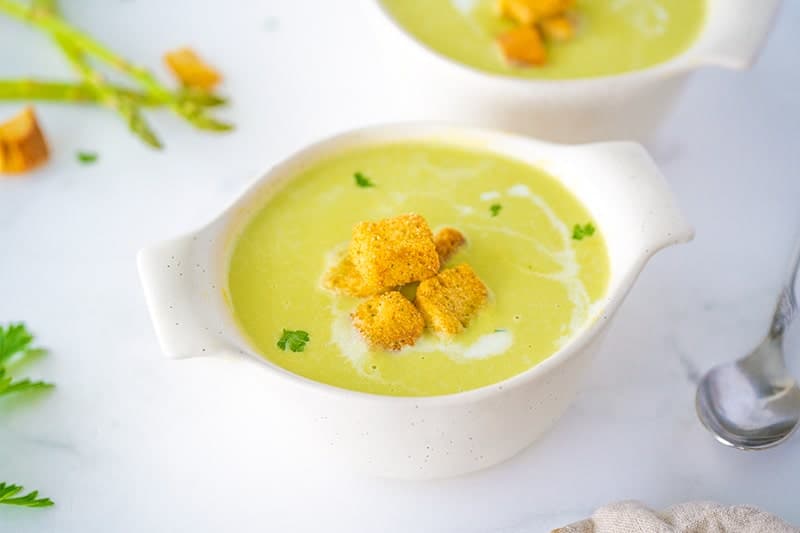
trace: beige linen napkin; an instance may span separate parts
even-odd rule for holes
[[[553,531],[552,533],[800,533],[800,528],[794,527],[774,516],[754,507],[748,506],[726,506],[709,502],[696,502],[680,504],[669,508],[662,512],[656,512],[635,501],[625,501],[601,507],[588,519]]]

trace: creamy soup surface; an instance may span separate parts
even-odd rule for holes
[[[458,62],[486,72],[525,78],[566,79],[604,76],[638,70],[664,62],[685,50],[697,38],[705,18],[706,0],[577,0],[574,10],[577,27],[575,37],[566,42],[547,44],[548,61],[544,66],[522,67],[509,65],[497,50],[494,41],[500,34],[514,26],[514,22],[499,17],[495,10],[495,0],[381,0],[387,11],[405,30],[431,49]]]
[[[397,143],[348,151],[313,165],[262,200],[263,205],[247,223],[232,247],[226,296],[242,332],[266,359],[296,374],[345,389],[397,396],[422,396],[455,393],[496,383],[529,369],[554,353],[596,316],[597,303],[605,295],[611,271],[601,227],[577,241],[573,227],[594,223],[588,210],[554,178],[533,166],[486,151],[432,143]],[[461,230],[469,242],[449,260],[446,266],[468,263],[488,287],[491,297],[462,333],[446,341],[427,331],[415,345],[397,352],[371,351],[351,324],[350,314],[360,300],[331,293],[322,287],[322,275],[349,241],[353,226],[360,221],[381,219],[411,212],[423,215],[434,230],[447,225]],[[284,329],[307,331],[309,339],[302,351],[281,350],[277,345]],[[356,172],[375,186],[358,186]]]

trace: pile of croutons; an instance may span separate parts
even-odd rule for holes
[[[497,43],[505,59],[513,64],[527,66],[537,66],[545,64],[547,60],[547,51],[545,45],[545,38],[554,41],[565,41],[573,38],[575,27],[570,10],[574,7],[575,0],[497,0],[497,11],[499,15],[517,22],[518,26],[497,37]]]
[[[417,214],[405,214],[396,217],[372,222],[361,222],[354,227],[351,241],[344,257],[326,273],[323,281],[326,288],[340,294],[365,298],[351,315],[354,326],[373,349],[396,350],[415,344],[427,326],[438,335],[448,338],[461,332],[475,313],[484,305],[488,298],[488,289],[467,263],[441,270],[444,264],[467,241],[457,229],[443,228],[434,236],[425,218]],[[412,303],[399,289],[418,283]]]

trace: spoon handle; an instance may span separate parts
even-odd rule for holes
[[[798,310],[798,306],[794,289],[800,268],[800,234],[798,234],[790,265],[785,282],[778,300],[772,323],[770,329],[770,337],[775,338],[781,337],[786,329],[794,318]]]

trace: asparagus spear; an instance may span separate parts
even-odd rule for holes
[[[0,100],[22,100],[26,101],[35,100],[55,102],[93,103],[100,103],[97,95],[93,88],[87,84],[43,81],[30,79],[19,79],[15,80],[0,80]],[[195,91],[188,89],[183,89],[174,96],[194,102],[197,106],[212,107],[226,104],[225,99],[217,95],[203,91]],[[137,92],[125,87],[113,86],[115,91],[125,95],[134,101],[137,105],[150,107],[163,105],[166,103],[147,93]]]
[[[103,75],[92,69],[83,53],[64,37],[56,34],[54,39],[72,66],[80,75],[86,84],[92,88],[99,102],[117,112],[126,123],[131,131],[151,147],[159,149],[163,146],[141,113],[137,104],[128,96],[115,90],[105,79]],[[36,13],[45,13],[50,16],[57,16],[57,9],[56,0],[34,0],[33,6]]]
[[[217,131],[226,131],[232,129],[232,125],[218,121],[207,115],[202,107],[187,99],[176,98],[146,69],[132,64],[86,34],[68,24],[59,18],[54,16],[45,9],[30,8],[14,0],[0,0],[0,11],[49,33],[58,39],[62,39],[74,47],[105,62],[114,68],[130,76],[147,92],[154,97],[162,101],[178,115],[184,118],[192,124],[201,129]]]

